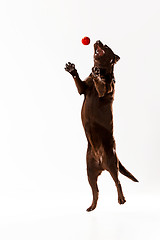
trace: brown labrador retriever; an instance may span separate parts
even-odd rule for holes
[[[101,41],[97,41],[94,45],[94,67],[92,68],[92,72],[89,76],[85,81],[81,81],[78,74],[74,64],[70,63],[66,64],[65,70],[69,72],[73,77],[78,90],[79,94],[84,94],[84,100],[82,108],[81,116],[83,125],[88,142],[87,157],[87,171],[89,183],[92,189],[93,196],[93,200],[91,205],[86,211],[91,211],[95,209],[97,204],[99,190],[97,184],[97,179],[103,170],[107,170],[111,175],[114,181],[117,188],[118,196],[118,200],[119,204],[124,204],[126,201],[123,194],[122,189],[120,182],[118,178],[118,171],[137,183],[139,181],[128,171],[124,167],[119,160],[116,153],[116,148],[115,141],[113,135],[113,114],[112,105],[114,98],[114,93],[115,83],[113,69],[114,71],[114,64],[121,58],[115,54],[107,45],[103,45]]]

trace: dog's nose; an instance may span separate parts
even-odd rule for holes
[[[101,41],[100,40],[96,41],[96,43],[97,45],[102,47],[103,45]]]
[[[101,44],[101,41],[99,40],[96,41],[97,44]]]

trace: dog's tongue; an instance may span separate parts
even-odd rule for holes
[[[99,46],[97,46],[96,53],[97,54],[100,56],[103,56],[105,52],[104,53],[104,49],[103,51]]]

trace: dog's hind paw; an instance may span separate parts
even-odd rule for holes
[[[124,204],[126,201],[124,197],[120,198],[118,198],[118,203],[120,204]]]
[[[93,211],[96,207],[97,206],[92,204],[86,211],[88,212]]]

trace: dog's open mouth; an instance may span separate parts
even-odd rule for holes
[[[105,52],[100,46],[96,44],[95,49],[95,56],[98,56],[102,57],[105,53]]]

